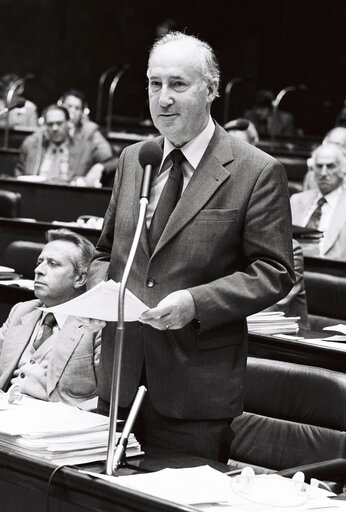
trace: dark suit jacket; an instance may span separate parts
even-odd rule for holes
[[[181,330],[159,331],[137,322],[127,325],[124,347],[119,406],[127,406],[134,397],[145,360],[148,388],[153,405],[160,413],[168,417],[201,419],[206,418],[229,418],[242,413],[243,388],[247,349],[246,316],[263,309],[286,295],[292,286],[293,279],[291,223],[286,177],[282,165],[260,150],[230,136],[217,124],[214,135],[199,165],[170,218],[153,254],[149,253],[146,230],[143,231],[128,282],[128,288],[150,307],[156,306],[159,301],[175,290],[188,289],[195,300],[201,327],[197,332],[193,322]],[[138,216],[140,189],[143,171],[138,162],[139,143],[125,149],[120,159],[114,189],[106,215],[103,230],[97,246],[96,259],[90,268],[95,282],[105,274],[109,260],[108,277],[117,281],[121,279],[132,241]],[[108,324],[103,331],[100,368],[99,395],[104,401],[109,401],[114,340],[114,324]]]

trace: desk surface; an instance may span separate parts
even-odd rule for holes
[[[37,182],[27,182],[8,177],[0,177],[0,189],[7,190],[20,193],[22,196],[20,210],[20,216],[34,219],[42,221],[75,221],[80,215],[92,215],[102,217],[104,216],[110,199],[112,190],[108,188],[78,187],[65,184],[52,184]]]
[[[60,470],[54,477],[50,492],[50,510],[62,512],[105,511],[130,512],[151,512],[190,511],[195,510],[190,507],[176,504],[146,495],[140,492],[127,489],[87,475],[81,472],[75,467],[67,467]],[[45,512],[48,481],[55,467],[48,463],[9,453],[0,450],[0,490],[1,512]],[[228,466],[222,464],[197,457],[182,455],[150,449],[146,449],[146,456],[129,460],[138,467],[151,471],[155,471],[168,467],[177,468],[199,466],[207,464],[223,472],[229,470]],[[94,472],[103,472],[104,463],[79,466]],[[119,475],[129,473],[128,469],[119,469]],[[129,472],[137,472],[135,469]]]
[[[249,333],[249,355],[251,356],[284,361],[320,367],[342,372],[346,373],[346,352],[340,343],[340,349],[332,347],[325,347],[319,346],[313,343],[312,339],[324,337],[334,334],[326,331],[321,332],[315,331],[302,331],[296,336],[303,336],[311,339],[311,342],[307,341],[299,341],[277,338],[272,335],[268,335]]]

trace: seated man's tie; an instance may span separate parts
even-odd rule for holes
[[[151,222],[149,230],[149,245],[152,254],[163,232],[169,218],[181,196],[183,185],[183,175],[182,162],[184,158],[183,154],[179,149],[175,149],[170,153],[173,163],[166,183],[163,189]]]
[[[309,219],[306,225],[306,227],[314,229],[318,229],[321,218],[322,212],[322,205],[326,203],[326,199],[323,196],[318,200],[316,209],[314,210]]]
[[[55,326],[57,322],[53,313],[48,313],[45,317],[42,324],[42,329],[41,336],[40,336],[34,340],[33,345],[35,350],[36,350],[41,346],[44,341],[52,335],[54,326]]]

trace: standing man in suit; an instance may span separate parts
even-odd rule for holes
[[[34,288],[36,299],[15,305],[0,330],[0,389],[7,391],[11,384],[20,384],[22,393],[38,399],[49,401],[60,401],[72,405],[77,405],[96,396],[97,376],[101,337],[100,332],[92,332],[76,317],[64,318],[60,316],[44,312],[38,308],[43,306],[50,307],[66,302],[84,292],[87,272],[94,250],[92,243],[83,236],[65,229],[47,231],[48,242],[39,256],[35,274]]]
[[[157,41],[150,53],[148,69],[150,111],[154,123],[162,135],[156,139],[163,149],[162,163],[155,171],[146,219],[127,287],[149,307],[138,322],[128,323],[125,332],[119,402],[121,414],[129,407],[140,383],[145,383],[148,390],[139,414],[135,432],[142,443],[224,461],[229,457],[232,418],[242,413],[247,346],[246,316],[263,309],[287,294],[293,281],[291,222],[285,173],[281,165],[268,155],[229,135],[209,117],[211,104],[218,94],[219,68],[213,51],[209,45],[192,36],[173,31]],[[140,143],[125,148],[120,159],[112,196],[91,268],[94,283],[106,276],[117,281],[121,279],[135,231],[139,208],[139,196],[143,171],[138,161]],[[100,410],[107,411],[109,406],[115,331],[115,323],[108,323],[103,332],[98,393]],[[172,205],[172,182],[178,182],[177,204],[167,220],[167,204]]]
[[[292,221],[294,225],[308,227],[321,231],[324,235],[319,244],[315,244],[309,249],[309,253],[319,256],[324,256],[329,258],[346,259],[346,191],[344,187],[344,177],[346,170],[346,161],[342,150],[338,145],[326,142],[316,148],[311,157],[311,164],[314,174],[315,181],[318,188],[304,191],[291,196]]]

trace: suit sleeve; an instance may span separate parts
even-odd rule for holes
[[[0,330],[0,353],[1,353],[4,340],[9,327],[10,326],[14,316],[17,309],[22,303],[19,303],[14,306],[13,307],[10,312],[8,317],[1,327]]]
[[[118,191],[120,186],[123,168],[124,156],[126,149],[125,148],[119,160],[119,168],[116,176],[112,194],[106,213],[100,237],[97,243],[94,257],[89,269],[87,287],[90,289],[101,281],[106,279],[110,260],[114,237],[115,217]]]
[[[294,273],[292,253],[292,227],[286,175],[282,165],[274,160],[270,160],[261,171],[251,192],[246,209],[241,239],[243,259],[243,266],[234,272],[209,283],[189,288],[197,308],[201,332],[216,328],[223,325],[239,321],[250,315],[262,310],[278,301],[290,291],[294,282]]]

